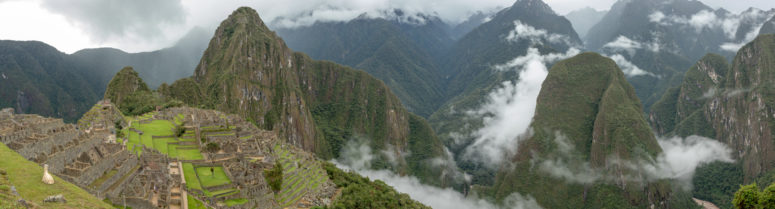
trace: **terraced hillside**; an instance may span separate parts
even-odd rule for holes
[[[283,178],[281,190],[276,196],[279,204],[283,207],[287,207],[296,204],[305,194],[309,193],[316,192],[318,187],[325,183],[328,179],[326,174],[319,163],[311,156],[305,156],[300,153],[295,154],[291,151],[292,147],[287,147],[286,145],[276,144],[274,149],[278,162],[283,166]]]

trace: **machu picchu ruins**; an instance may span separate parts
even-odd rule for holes
[[[135,117],[126,117],[107,100],[98,103],[75,124],[66,124],[62,120],[27,114],[15,114],[11,108],[0,111],[0,141],[29,161],[48,166],[49,172],[117,206],[129,206],[133,208],[188,208],[189,203],[215,208],[307,208],[317,205],[326,205],[331,203],[336,193],[336,186],[330,181],[315,156],[278,139],[276,133],[260,129],[236,115],[187,107],[173,107]],[[282,190],[275,192],[270,189],[264,177],[264,170],[272,168],[276,162],[284,168]]]

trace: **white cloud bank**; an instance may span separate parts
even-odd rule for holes
[[[568,140],[561,135],[555,138],[555,142],[560,148],[560,157],[553,159],[544,159],[533,162],[538,166],[539,170],[557,178],[561,178],[573,183],[592,183],[598,181],[615,181],[620,178],[637,181],[644,181],[648,182],[661,179],[674,179],[686,190],[690,190],[693,175],[697,167],[714,161],[733,162],[731,149],[719,141],[699,136],[690,136],[686,138],[675,137],[671,138],[658,138],[658,142],[663,151],[656,159],[636,161],[625,161],[612,158],[608,159],[609,164],[620,165],[635,171],[635,174],[628,176],[607,176],[598,169],[594,169],[586,162],[580,162],[572,157],[576,151],[570,147]]]
[[[494,204],[486,200],[473,197],[467,197],[461,193],[450,188],[443,188],[422,184],[417,178],[409,176],[401,176],[387,170],[373,170],[369,169],[371,160],[375,158],[371,149],[367,144],[358,142],[354,140],[347,143],[342,152],[342,159],[333,162],[338,168],[346,170],[352,170],[371,179],[378,179],[393,187],[399,192],[408,194],[411,198],[416,200],[433,208],[444,209],[468,209],[472,208],[483,209],[536,209],[541,208],[537,203],[534,198],[514,193],[507,197],[501,205]]]
[[[570,45],[572,45],[569,37],[565,35],[550,33],[546,30],[542,29],[538,29],[528,24],[523,24],[520,20],[514,21],[515,29],[509,32],[509,33],[505,39],[511,42],[516,42],[520,40],[530,40],[533,45],[542,43],[544,39],[550,43],[558,44],[563,43]]]

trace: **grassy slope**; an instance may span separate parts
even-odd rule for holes
[[[65,209],[74,208],[111,208],[111,206],[105,203],[76,186],[55,176],[55,184],[51,185],[47,185],[41,182],[43,168],[32,162],[28,161],[5,145],[0,143],[0,159],[0,168],[6,170],[11,184],[15,185],[18,191],[23,198],[45,208],[61,208]],[[49,196],[63,194],[68,202],[64,204],[44,204],[42,200]]]

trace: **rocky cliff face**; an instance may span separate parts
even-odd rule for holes
[[[699,135],[714,138],[725,143],[735,150],[737,159],[741,159],[747,182],[775,167],[775,145],[773,141],[773,132],[775,128],[775,89],[773,89],[775,76],[775,35],[770,34],[760,36],[740,50],[731,65],[727,68],[726,61],[717,56],[709,55],[690,69],[680,89],[675,89],[664,96],[660,102],[660,109],[656,109],[649,114],[650,122],[659,133],[669,135]]]
[[[427,138],[415,139],[416,131],[428,126],[421,118],[417,128],[410,123],[415,116],[404,109],[399,99],[380,81],[361,71],[355,70],[329,62],[312,60],[304,54],[292,52],[280,38],[266,27],[254,9],[240,8],[223,21],[215,33],[196,70],[191,82],[176,82],[169,86],[168,96],[199,105],[238,114],[247,118],[259,126],[276,132],[289,143],[315,153],[324,158],[337,157],[345,142],[354,138],[367,138],[374,150],[387,150],[394,153],[416,153],[424,159],[406,163],[402,158],[394,170],[404,173],[412,173],[419,170],[407,168],[428,163],[430,158],[442,156],[444,149],[432,133]],[[183,95],[173,89],[191,89],[194,85],[201,90],[201,101],[186,100],[187,97],[196,97],[196,91],[186,91]],[[417,143],[432,145],[430,150],[418,150]],[[382,165],[390,165],[384,157]],[[415,143],[410,143],[411,138]]]
[[[637,180],[629,177],[641,175],[619,162],[626,161],[634,162],[653,159],[662,151],[642,114],[642,108],[633,88],[626,80],[622,72],[613,61],[594,53],[585,53],[553,65],[543,85],[537,101],[536,113],[531,126],[533,134],[519,144],[517,155],[512,159],[514,166],[504,166],[498,174],[493,190],[498,199],[515,192],[533,195],[542,206],[549,208],[591,208],[668,207],[671,190],[665,183]],[[549,165],[563,164],[568,163],[562,166],[566,173],[561,175]]]

